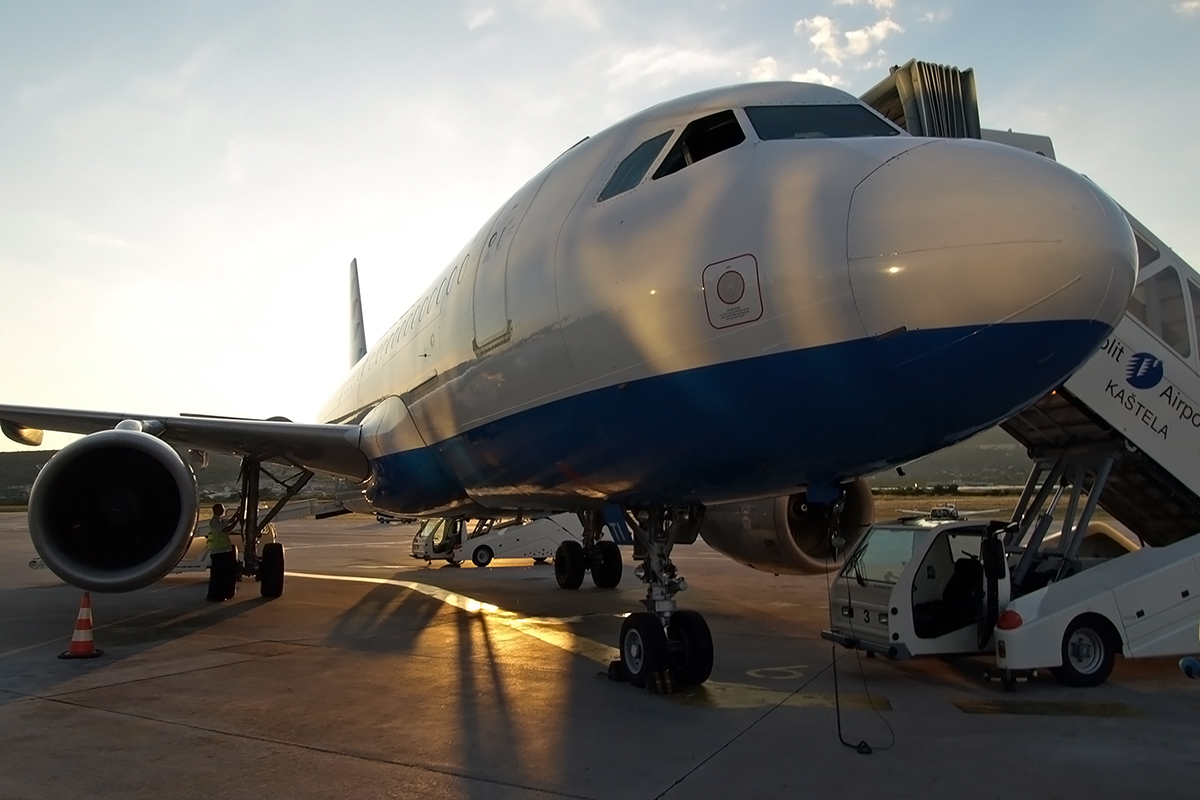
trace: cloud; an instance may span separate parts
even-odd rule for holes
[[[474,30],[495,21],[497,14],[496,7],[487,7],[467,12],[465,16],[465,22],[469,30]]]
[[[922,15],[921,20],[928,23],[941,22],[951,18],[951,10],[948,8],[944,8],[936,12],[930,11],[926,12]]]
[[[828,86],[837,86],[844,83],[840,76],[827,74],[816,68],[811,68],[802,73],[796,73],[791,76],[791,80],[801,82],[822,84]]]
[[[22,107],[28,110],[32,107],[53,101],[63,94],[75,79],[75,76],[65,75],[49,83],[38,86],[30,86],[21,89],[18,94],[18,100]]]
[[[1200,11],[1200,0],[1183,0],[1174,4],[1172,8],[1175,13],[1184,16],[1189,16]]]
[[[799,20],[795,25],[794,32],[798,35],[811,33],[808,39],[813,45],[815,51],[821,53],[826,60],[839,65],[849,57],[863,55],[892,34],[903,32],[903,28],[888,16],[871,25],[841,34],[835,21],[823,15],[813,17]]]
[[[79,240],[91,244],[108,248],[125,248],[130,246],[128,242],[119,238],[100,234],[84,233],[74,233],[73,236]]]
[[[752,81],[769,81],[776,80],[778,76],[778,63],[776,59],[770,56],[758,60],[755,66],[750,69],[749,76]]]
[[[603,17],[597,5],[591,0],[523,0],[522,5],[536,17],[543,20],[562,20],[588,30],[594,30],[603,27]]]
[[[878,9],[892,9],[895,5],[895,0],[867,0],[868,4]],[[834,0],[833,6],[850,5],[856,5],[862,0]]]
[[[215,60],[219,47],[215,42],[211,42],[197,49],[189,59],[180,66],[163,74],[138,77],[130,84],[133,91],[147,101],[161,101],[173,99],[183,94],[192,78],[198,74]]]
[[[716,52],[708,49],[684,48],[669,45],[656,45],[624,53],[606,72],[613,80],[615,87],[627,86],[646,80],[655,80],[661,84],[666,84],[681,76],[709,73],[724,73],[735,74],[739,65],[744,62],[741,54]],[[762,67],[765,60],[775,61],[769,58],[760,60],[756,69]]]

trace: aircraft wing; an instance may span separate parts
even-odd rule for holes
[[[362,480],[369,476],[368,460],[359,447],[361,428],[357,425],[300,424],[286,421],[258,420],[194,415],[170,416],[0,405],[0,428],[6,437],[23,444],[40,444],[42,430],[81,434],[88,434],[113,428],[126,419],[142,423],[143,430],[172,444],[208,451],[292,464],[316,471]]]

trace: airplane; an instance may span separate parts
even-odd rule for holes
[[[356,263],[352,263],[351,371],[314,423],[0,406],[0,430],[17,441],[35,445],[45,429],[84,434],[47,463],[32,490],[28,515],[31,537],[45,564],[67,583],[97,591],[128,591],[150,584],[175,566],[198,516],[192,469],[175,447],[243,456],[243,509],[257,510],[260,471],[294,469],[295,479],[270,476],[291,488],[318,471],[358,481],[357,500],[377,513],[470,519],[575,511],[584,524],[585,540],[555,557],[559,584],[574,589],[588,568],[599,586],[620,580],[620,553],[602,531],[627,527],[636,539],[646,610],[628,615],[620,629],[618,675],[636,686],[685,687],[707,681],[714,659],[712,636],[701,614],[677,608],[676,594],[687,587],[671,559],[673,547],[697,537],[742,563],[775,573],[826,572],[873,520],[873,504],[864,476],[953,444],[1017,412],[1063,381],[1098,348],[1123,314],[1135,282],[1134,234],[1117,205],[1088,180],[1047,158],[995,143],[911,137],[856,98],[832,87],[769,81],[708,90],[650,107],[569,148],[501,206],[406,313],[368,350],[364,338]],[[245,568],[261,577],[264,596],[282,593],[284,556],[278,544],[256,550],[251,518]]]

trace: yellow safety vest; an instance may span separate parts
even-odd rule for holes
[[[215,517],[209,520],[209,529],[206,535],[207,547],[212,554],[231,552],[233,548],[231,540],[228,532],[224,530],[227,523],[221,518]]]

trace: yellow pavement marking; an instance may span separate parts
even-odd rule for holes
[[[804,676],[804,670],[808,669],[808,665],[792,665],[790,666],[768,667],[747,670],[746,674],[752,678],[776,680],[798,679]]]
[[[524,616],[446,589],[413,581],[368,577],[292,572],[286,572],[289,577],[394,586],[420,593],[470,613],[486,614],[488,618],[567,652],[584,657],[606,667],[619,657],[619,651],[615,648],[572,633],[555,624]],[[832,694],[796,693],[744,684],[709,680],[701,686],[666,697],[676,702],[713,708],[742,709],[780,705],[803,708],[833,708],[836,700]],[[852,709],[892,710],[886,697],[867,697],[863,695],[841,695],[841,706]]]
[[[288,576],[305,578],[395,586],[424,594],[459,609],[472,613],[482,613],[498,622],[565,651],[588,658],[607,667],[609,663],[619,657],[618,649],[573,634],[556,626],[547,624],[472,598],[438,587],[413,581],[356,576],[345,576],[309,573],[287,572]]]
[[[836,702],[834,695],[822,693],[790,692],[744,684],[709,680],[702,685],[684,693],[666,696],[671,700],[685,704],[717,708],[755,708],[779,705],[801,708],[835,708]],[[839,701],[843,709],[889,711],[893,708],[888,699],[882,696],[849,695],[842,694]]]
[[[1056,716],[1119,717],[1135,717],[1144,715],[1139,710],[1120,702],[1050,701],[1042,700],[997,700],[974,698],[959,698],[952,701],[963,713]]]

